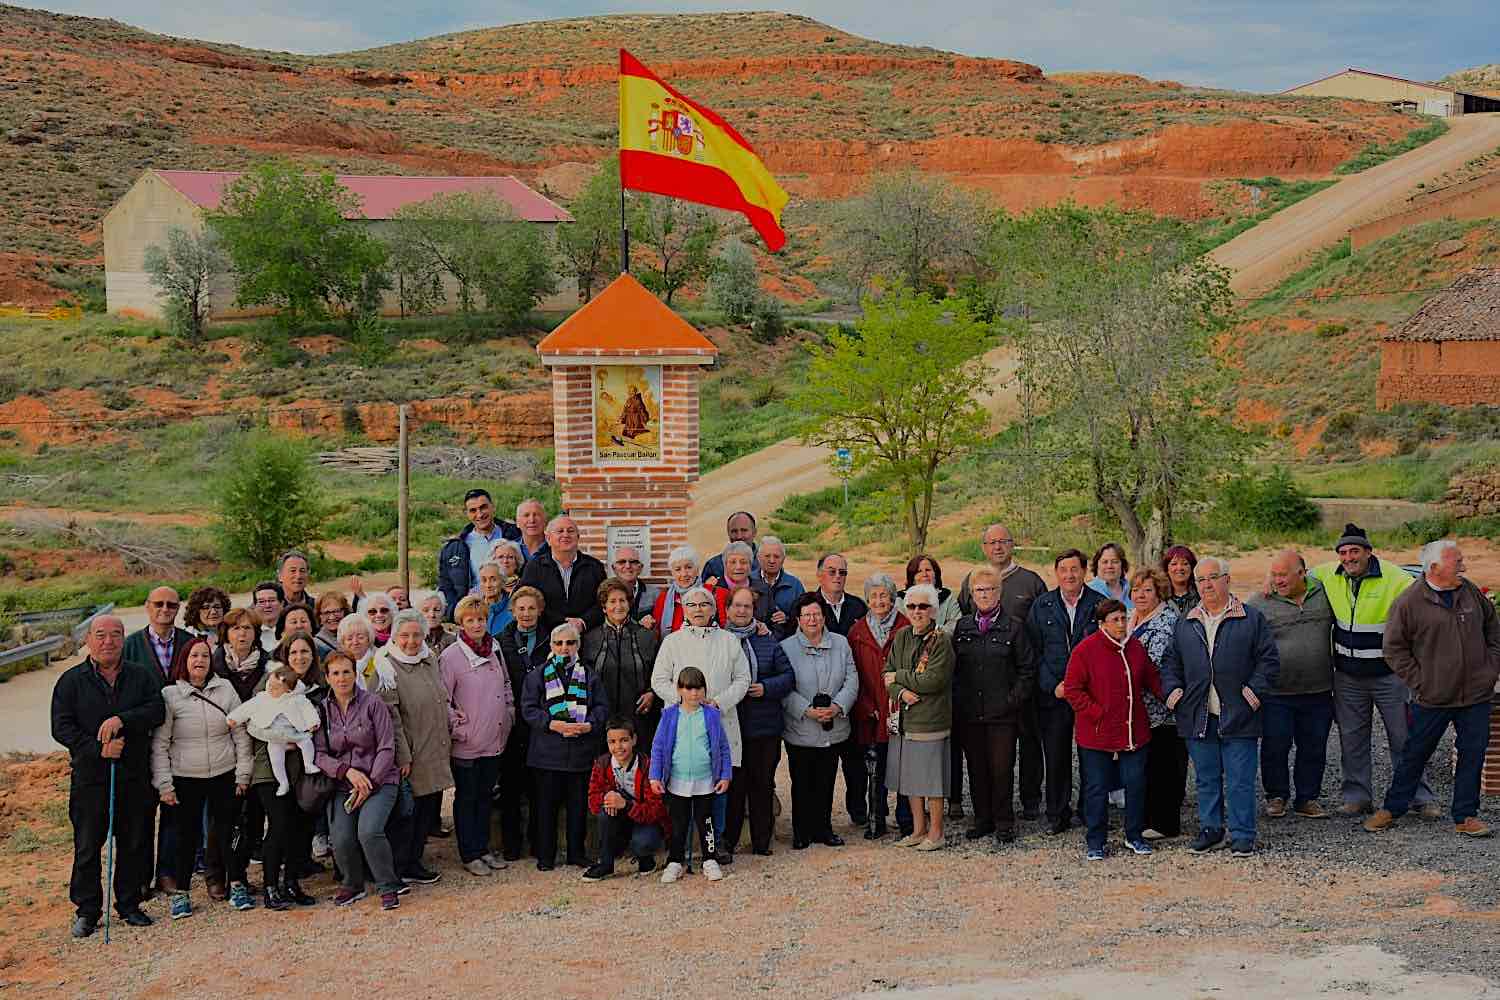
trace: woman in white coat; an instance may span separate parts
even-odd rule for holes
[[[707,681],[707,701],[718,709],[730,750],[733,767],[738,770],[742,764],[743,747],[737,707],[747,694],[751,681],[750,667],[741,643],[735,636],[715,624],[717,603],[714,595],[701,586],[689,589],[682,596],[685,625],[662,640],[653,669],[651,687],[666,706],[680,701],[676,683],[678,674],[683,667],[693,666],[702,671]],[[713,809],[716,832],[722,835],[727,811],[727,795],[716,795]],[[732,862],[732,845],[721,844],[717,860],[722,864]]]

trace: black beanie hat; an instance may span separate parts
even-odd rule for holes
[[[1358,545],[1371,550],[1373,547],[1365,531],[1354,523],[1347,523],[1344,528],[1343,533],[1334,546],[1335,552],[1347,545]]]

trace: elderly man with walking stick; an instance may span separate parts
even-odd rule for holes
[[[150,782],[150,735],[166,718],[160,683],[149,668],[123,659],[124,628],[120,618],[106,615],[94,618],[87,631],[88,657],[62,674],[52,692],[51,727],[53,738],[69,750],[72,770],[68,811],[74,834],[74,852],[69,895],[77,911],[71,934],[79,939],[93,934],[104,910],[104,893],[101,888],[100,853],[112,833],[117,855],[113,873],[114,904],[119,915],[130,926],[148,926],[153,921],[139,908],[150,869],[150,819],[156,796]]]

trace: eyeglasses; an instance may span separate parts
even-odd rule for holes
[[[909,611],[928,611],[932,609],[933,605],[926,603],[907,603],[905,608]]]
[[[332,619],[340,619],[345,615],[344,611],[337,609],[332,610],[326,610],[319,613],[320,620]]]
[[[642,565],[642,561],[638,559],[615,559],[615,565],[631,565],[638,566]]]
[[[972,588],[972,592],[976,594],[981,593],[994,593],[997,589],[992,586],[978,586]]]
[[[848,569],[827,568],[825,570],[829,575],[839,577],[847,577],[849,573]]]
[[[688,602],[686,601],[682,603],[684,607],[697,608],[702,608],[713,607],[712,602],[698,601],[694,601]]]
[[[989,545],[993,545],[1014,546],[1014,540],[1009,538],[1002,538],[1000,539],[990,539],[985,541],[984,544]]]
[[[553,640],[554,645],[565,647],[570,647],[579,645],[579,640],[575,639],[571,640]]]
[[[175,610],[180,607],[180,602],[176,601],[149,601],[148,606],[152,608],[169,609]]]
[[[1222,572],[1203,576],[1195,576],[1195,581],[1200,584],[1226,578],[1230,575]]]
[[[267,607],[274,607],[280,605],[282,602],[278,599],[274,597],[268,598],[260,598],[255,601],[256,606]]]

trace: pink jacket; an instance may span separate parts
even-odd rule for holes
[[[439,659],[439,673],[448,694],[452,757],[459,759],[474,759],[499,755],[505,747],[515,720],[515,700],[507,670],[499,661],[500,650],[497,642],[490,657],[478,657],[461,638],[444,650]]]

